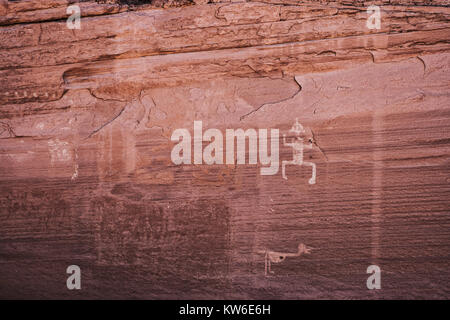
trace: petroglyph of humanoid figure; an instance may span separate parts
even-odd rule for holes
[[[285,169],[287,165],[310,166],[312,167],[312,176],[309,180],[309,184],[315,184],[316,180],[316,166],[314,163],[305,161],[303,159],[303,152],[304,148],[312,149],[312,143],[308,144],[304,144],[303,139],[300,135],[306,132],[303,127],[296,118],[296,123],[292,127],[289,132],[293,132],[295,135],[293,142],[289,143],[286,142],[286,136],[287,135],[283,134],[283,142],[285,146],[292,147],[293,151],[293,160],[289,161],[282,161],[282,177],[287,180],[287,175],[286,177]]]

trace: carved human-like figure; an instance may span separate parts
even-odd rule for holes
[[[312,176],[309,180],[309,184],[315,184],[316,180],[316,167],[315,163],[309,162],[303,160],[304,155],[303,154],[304,148],[312,149],[312,143],[308,144],[304,144],[303,139],[300,135],[305,132],[303,126],[299,123],[297,118],[296,122],[290,130],[289,132],[294,132],[295,137],[292,143],[286,143],[286,134],[283,134],[283,144],[292,148],[293,150],[293,160],[289,161],[282,161],[282,177],[287,180],[287,175],[286,177],[285,169],[287,165],[296,165],[301,166],[303,165],[312,167]]]

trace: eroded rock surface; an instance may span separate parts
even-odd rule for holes
[[[449,298],[450,218],[450,99],[450,10],[448,1],[304,1],[284,0],[250,1],[81,1],[81,29],[67,29],[67,7],[73,1],[50,0],[42,1],[0,1],[0,298]],[[184,127],[193,134],[194,121],[202,121],[204,131],[213,127],[225,135],[227,129],[280,129],[280,167],[276,175],[260,175],[261,163],[251,164],[175,165],[171,158],[173,131]],[[309,184],[311,167],[288,166],[282,178],[281,161],[292,160],[292,148],[283,144],[282,134],[292,139],[291,128],[297,118],[305,129],[305,139],[313,148],[304,152],[304,159],[317,165],[316,184]],[[272,265],[273,274],[265,275],[263,250],[294,252],[300,242],[316,248],[310,253]],[[82,291],[66,289],[66,271],[68,265],[79,265],[82,271]],[[382,269],[382,290],[368,290],[366,268],[374,263]],[[366,8],[373,3],[381,6],[381,29],[368,29]]]

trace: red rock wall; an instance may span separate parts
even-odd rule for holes
[[[0,298],[285,298],[449,298],[450,218],[450,126],[449,83],[450,43],[449,1],[305,1],[283,0],[253,1],[162,1],[141,5],[128,5],[123,1],[81,1],[81,29],[67,29],[67,10],[70,0],[0,1]],[[274,175],[260,175],[261,162],[245,164],[174,164],[170,155],[177,142],[170,140],[175,129],[187,128],[193,136],[195,120],[202,121],[203,131],[214,128],[225,134],[227,129],[279,129],[280,137],[279,171]],[[310,185],[311,166],[287,166],[283,180],[281,163],[292,159],[292,147],[283,145],[283,133],[290,142],[296,135],[290,129],[297,118],[306,130],[302,140],[313,148],[304,150],[304,160],[316,164],[317,180]],[[314,248],[311,253],[290,257],[271,266],[272,273],[265,274],[264,252],[296,253],[299,242]],[[80,265],[82,290],[67,290],[68,265]],[[381,268],[381,290],[368,290],[366,269],[374,264]],[[381,6],[381,29],[367,29],[367,7],[372,4]]]

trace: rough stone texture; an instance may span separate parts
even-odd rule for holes
[[[1,1],[0,8],[0,298],[272,298],[450,298],[450,178],[449,174],[450,128],[450,9],[448,0],[368,1],[305,1],[283,0],[251,1],[147,1],[142,5],[116,1],[81,1],[81,31],[66,28],[68,0]],[[304,155],[317,165],[317,184],[308,185],[310,167],[287,167],[288,181],[278,175],[260,176],[259,165],[176,165],[171,162],[172,132],[179,127],[193,130],[193,120],[203,120],[203,129],[276,128],[287,134],[297,116],[314,147]],[[263,249],[294,253],[300,241],[315,248],[312,253],[271,265],[273,273],[265,277]],[[82,271],[82,291],[66,289],[66,266],[79,265]],[[366,7],[372,4],[382,5],[381,30],[368,30]],[[366,268],[375,263],[382,269],[382,290],[368,290]],[[280,160],[291,160],[292,150],[280,143]]]

